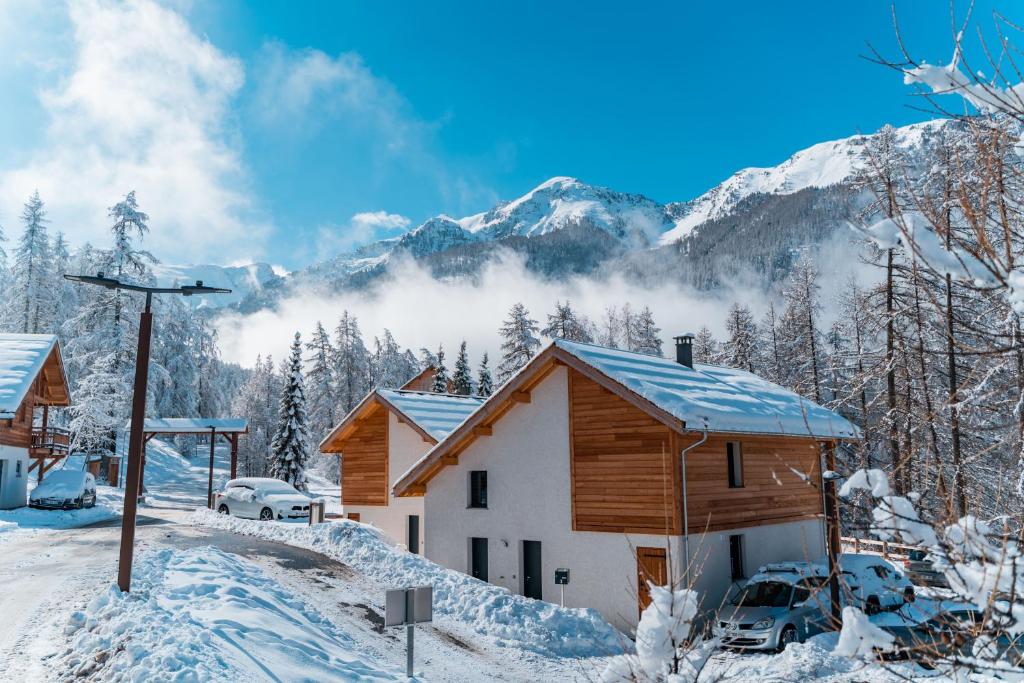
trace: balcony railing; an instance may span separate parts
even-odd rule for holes
[[[52,455],[65,455],[68,453],[70,444],[70,433],[67,429],[50,426],[44,428],[33,428],[31,446],[33,450],[49,450]]]

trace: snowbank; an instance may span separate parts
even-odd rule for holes
[[[397,670],[385,668],[359,650],[357,643],[309,605],[286,590],[254,564],[211,546],[182,550],[169,549],[139,554],[135,568],[132,594],[123,594],[113,585],[93,599],[83,611],[71,613],[65,629],[71,645],[57,660],[56,668],[65,678],[80,677],[109,681],[279,680],[300,681],[348,680],[389,681],[404,679]]]
[[[272,522],[260,522],[217,514],[202,508],[192,515],[193,525],[217,528],[310,549],[339,561],[389,587],[400,587],[429,584],[433,586],[435,618],[455,620],[469,625],[479,633],[498,639],[499,644],[510,643],[520,648],[548,656],[581,657],[621,654],[629,640],[602,619],[596,611],[588,609],[570,609],[512,594],[506,589],[479,581],[462,573],[444,568],[420,556],[398,549],[371,527],[348,520],[310,526]]]
[[[101,522],[120,517],[123,503],[123,492],[109,487],[98,486],[97,491],[97,501],[94,507],[77,510],[45,510],[26,507],[10,510],[0,510],[0,533],[17,529],[65,529],[79,527]]]

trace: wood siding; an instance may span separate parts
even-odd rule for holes
[[[35,404],[34,392],[30,392],[20,406],[13,420],[0,420],[0,445],[12,446],[28,449],[31,445],[31,434],[33,422],[33,412]]]
[[[351,435],[341,444],[342,504],[347,505],[387,505],[389,496],[388,467],[388,411],[377,405],[372,412],[359,422]]]
[[[814,440],[805,438],[712,434],[706,442],[687,455],[687,488],[689,532],[696,533],[795,521],[814,517],[822,513],[820,447]],[[729,441],[740,442],[743,462],[743,487],[730,489],[728,479],[727,445]],[[683,446],[696,442],[697,438],[688,436],[679,444]],[[807,476],[807,480],[798,475],[794,470]]]
[[[682,534],[681,449],[699,439],[695,434],[680,435],[635,406],[575,370],[569,370],[570,455],[573,530],[662,534]],[[687,455],[687,507],[690,534],[812,519],[822,515],[820,446],[814,439],[778,436],[712,434],[706,442]],[[729,488],[727,442],[740,442],[744,486]]]
[[[570,447],[573,530],[628,533],[681,534],[681,508],[679,494],[679,460],[675,443],[678,439],[669,428],[646,413],[575,370],[569,370]]]

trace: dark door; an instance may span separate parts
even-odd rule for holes
[[[542,573],[541,550],[541,542],[524,540],[522,544],[523,562],[523,595],[530,598],[542,600]]]
[[[418,554],[420,543],[420,530],[419,525],[420,519],[418,515],[408,515],[408,533],[407,544],[409,552]]]
[[[657,586],[666,586],[668,581],[666,550],[663,548],[640,547],[636,548],[637,556],[638,584],[638,601],[640,613],[650,604],[651,598],[648,584],[652,583]]]
[[[482,581],[488,581],[488,539],[475,537],[471,539],[471,575],[476,578]]]

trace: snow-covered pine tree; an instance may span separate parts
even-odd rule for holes
[[[572,309],[571,304],[568,300],[563,304],[557,301],[554,313],[547,315],[547,325],[540,333],[552,339],[560,339],[588,343],[593,342],[592,323],[584,316]]]
[[[503,340],[502,347],[502,358],[497,371],[497,382],[502,384],[529,362],[542,343],[536,336],[539,330],[536,320],[531,319],[525,306],[521,303],[516,303],[512,307],[500,330],[500,334]]]
[[[693,362],[707,364],[714,364],[720,361],[720,344],[711,331],[707,326],[702,326],[696,335],[693,341]]]
[[[273,467],[271,476],[291,484],[300,490],[306,490],[306,468],[311,449],[309,440],[308,423],[302,366],[302,347],[300,334],[296,332],[287,366],[288,371],[285,377],[278,415],[278,425],[271,444]]]
[[[445,362],[445,353],[441,344],[436,355],[435,373],[431,391],[435,393],[448,393],[451,380]]]
[[[622,321],[619,313],[615,306],[609,306],[605,309],[605,313],[597,332],[597,340],[598,344],[610,348],[619,348],[621,343],[622,336]]]
[[[419,372],[419,366],[414,357],[410,358],[407,352],[403,352],[388,329],[384,329],[382,336],[374,339],[374,351],[371,363],[374,386],[384,388],[398,388]]]
[[[269,455],[271,451],[271,443],[276,424],[275,403],[281,392],[281,381],[275,371],[272,358],[268,356],[267,360],[257,357],[255,364],[247,379],[238,390],[230,409],[234,415],[246,418],[249,424],[249,435],[239,442],[239,462],[244,476],[266,476],[270,471]]]
[[[634,350],[637,346],[636,340],[633,336],[637,330],[635,319],[635,315],[630,304],[626,303],[621,308],[620,318],[621,326],[621,347],[627,350]]]
[[[753,372],[757,364],[756,359],[758,348],[757,340],[758,330],[753,314],[747,306],[734,302],[730,308],[726,322],[726,329],[728,337],[724,344],[724,361],[729,366]]]
[[[659,335],[661,330],[656,326],[652,312],[647,305],[639,313],[631,316],[630,320],[631,330],[628,336],[631,342],[630,351],[656,356],[662,356],[662,342]]]
[[[786,308],[781,320],[779,334],[783,351],[791,371],[787,385],[796,392],[818,403],[822,402],[821,383],[821,343],[817,320],[821,308],[818,297],[817,271],[810,254],[804,251],[793,267],[784,292]]]
[[[106,456],[116,452],[116,433],[124,426],[131,388],[123,372],[115,370],[113,352],[95,357],[87,372],[76,384],[70,412],[70,429],[72,433],[71,449],[77,452],[94,453]]]
[[[345,309],[336,328],[334,348],[335,354],[332,364],[337,385],[335,394],[340,407],[339,416],[345,415],[363,398],[370,388],[370,357],[362,338],[356,318]]]
[[[488,365],[489,361],[487,352],[484,352],[478,371],[477,386],[476,396],[486,397],[493,393],[493,381],[490,369]]]
[[[55,301],[53,284],[50,279],[53,258],[46,225],[48,221],[43,203],[37,190],[25,204],[21,216],[24,230],[15,250],[11,273],[10,291],[3,297],[8,311],[5,316],[11,328],[23,333],[37,333],[50,331],[56,322],[53,318]]]
[[[306,360],[308,367],[306,377],[308,388],[308,406],[309,428],[314,439],[317,443],[329,432],[336,420],[337,401],[334,394],[336,384],[331,360],[335,355],[335,351],[331,343],[329,335],[321,322],[317,321],[314,332],[306,347],[309,354]]]
[[[473,389],[472,371],[469,362],[467,352],[467,343],[463,340],[460,345],[459,353],[454,368],[454,373],[452,377],[452,393],[459,395],[472,395]]]
[[[427,348],[421,346],[419,353],[419,364],[422,369],[437,367],[438,361],[437,356]]]
[[[779,323],[774,300],[770,298],[768,304],[768,308],[758,328],[759,340],[758,346],[764,351],[756,357],[760,361],[759,374],[773,382],[781,384],[783,374],[782,367],[783,363],[778,335],[778,327]]]
[[[66,320],[72,317],[78,306],[78,288],[72,283],[64,279],[63,275],[73,273],[71,251],[63,231],[58,231],[52,241],[52,264],[49,278],[55,293],[53,302],[54,310],[53,322],[51,330],[57,332]]]

